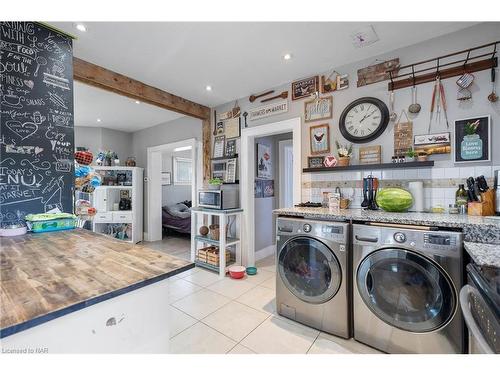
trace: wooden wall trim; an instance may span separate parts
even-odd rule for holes
[[[188,100],[115,72],[75,57],[73,59],[73,70],[74,80],[125,96],[172,111],[193,117],[203,120],[210,119],[210,108]]]
[[[211,130],[212,128],[210,119],[206,119],[208,120],[203,120],[202,125],[202,135],[203,169],[203,181],[205,185],[206,185],[211,177]]]

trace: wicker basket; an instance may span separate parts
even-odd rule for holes
[[[220,228],[218,224],[213,224],[209,226],[209,232],[208,237],[213,240],[218,241],[220,238]],[[229,227],[227,223],[226,228],[226,239],[228,236],[228,229]]]
[[[219,252],[219,248],[215,246],[210,246],[208,247],[202,248],[198,250],[197,257],[198,261],[200,261],[218,267],[220,263]],[[226,266],[231,260],[231,255],[230,251],[226,248]]]

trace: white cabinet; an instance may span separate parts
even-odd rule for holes
[[[142,241],[143,237],[143,169],[138,167],[96,167],[93,168],[101,175],[102,185],[96,188],[92,195],[93,205],[96,208],[97,212],[93,219],[92,228],[94,232],[106,234],[129,242],[136,243]],[[125,208],[119,203],[125,196],[130,203],[130,207]]]

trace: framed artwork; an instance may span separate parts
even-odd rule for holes
[[[333,116],[333,98],[330,94],[330,96],[311,100],[304,103],[304,112],[305,122],[312,122],[320,120],[331,119]]]
[[[254,185],[254,194],[255,198],[263,198],[263,192],[262,187],[261,180],[255,180]]]
[[[382,160],[381,153],[381,145],[376,145],[372,146],[368,146],[360,147],[359,150],[359,163],[362,164],[380,164]]]
[[[296,100],[309,97],[313,94],[319,91],[319,76],[314,76],[308,78],[296,81],[292,83],[292,100]]]
[[[257,167],[257,178],[264,179],[272,179],[272,162],[271,147],[268,145],[257,143],[257,153],[256,157],[257,157],[256,163]]]
[[[224,156],[225,136],[221,135],[223,136],[216,136],[214,139],[213,158],[217,158],[224,157]]]
[[[308,157],[308,168],[320,168],[324,166],[324,157],[322,156],[311,156],[313,157]]]
[[[223,135],[225,132],[225,126],[223,121],[220,121],[216,123],[215,135]]]
[[[310,127],[310,146],[311,154],[314,155],[328,153],[330,152],[329,128],[329,124],[327,123]]]
[[[414,136],[414,151],[419,152],[425,152],[428,154],[445,154],[451,152],[451,132],[444,132],[440,133],[417,135]]]
[[[235,183],[236,179],[236,173],[237,159],[231,159],[226,162],[226,171],[224,179],[225,184],[226,183]]]
[[[235,155],[236,153],[236,139],[226,139],[225,150],[225,156],[227,157],[231,157]]]
[[[161,175],[161,185],[163,186],[167,185],[171,185],[171,172],[162,172]]]
[[[262,193],[264,198],[273,197],[274,195],[274,180],[263,180],[259,182],[262,184]]]
[[[225,135],[226,139],[236,138],[240,137],[240,124],[241,122],[240,117],[230,119],[226,120],[224,125],[225,127]]]
[[[454,123],[455,136],[454,163],[476,162],[491,161],[491,155],[490,115],[486,115],[484,116],[480,116],[457,120]]]

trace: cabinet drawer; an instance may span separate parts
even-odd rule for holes
[[[106,223],[112,222],[112,213],[110,212],[98,212],[94,217],[94,222],[97,222]]]
[[[131,223],[132,221],[132,212],[130,211],[125,211],[121,212],[113,212],[113,222],[118,223]]]

